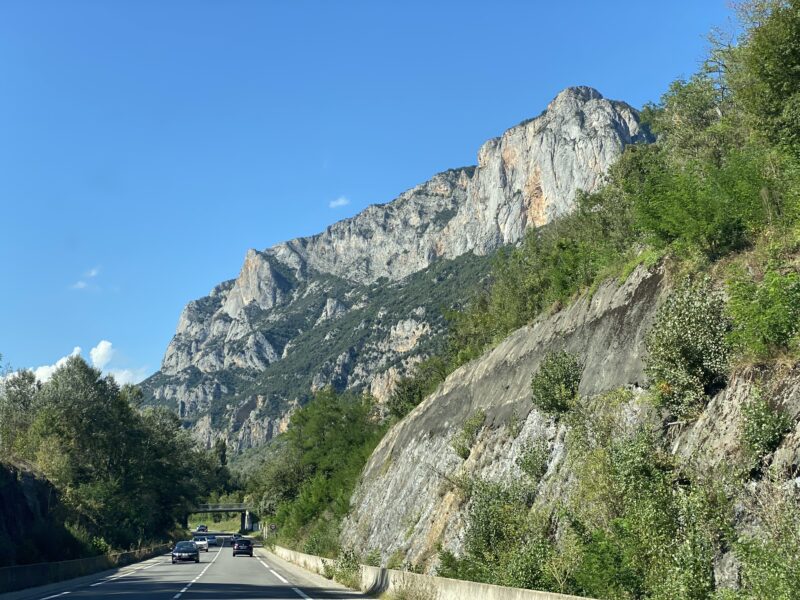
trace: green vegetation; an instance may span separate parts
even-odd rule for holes
[[[757,278],[738,267],[728,281],[729,301],[728,306],[734,325],[731,337],[732,344],[743,352],[757,360],[766,360],[797,349],[800,331],[800,273],[787,262],[774,260],[769,262],[762,274]]]
[[[672,293],[658,312],[655,322],[647,338],[646,373],[650,376],[659,404],[666,407],[676,416],[682,418],[695,416],[705,405],[710,394],[724,386],[728,365],[728,349],[725,336],[730,326],[726,318],[723,299],[712,287],[708,280],[685,282]]]
[[[163,409],[136,410],[141,394],[132,386],[119,387],[111,377],[104,377],[78,357],[73,357],[57,370],[46,384],[38,384],[30,371],[12,375],[0,386],[0,413],[3,417],[0,433],[0,452],[5,460],[22,460],[32,465],[54,485],[67,512],[64,518],[66,527],[83,547],[82,554],[104,552],[112,548],[130,548],[166,539],[179,523],[187,508],[212,489],[227,484],[228,473],[218,456],[199,449],[174,415]]]
[[[438,356],[434,356],[421,362],[410,375],[402,378],[398,381],[387,402],[387,408],[390,414],[398,419],[404,417],[441,383],[443,382],[448,373],[448,364]]]
[[[785,436],[794,427],[791,419],[771,405],[769,401],[759,394],[742,407],[743,422],[742,439],[746,451],[754,469],[759,469],[765,457],[777,448]]]
[[[630,394],[621,390],[599,400],[600,411],[574,407],[564,415],[569,420],[568,461],[575,473],[576,489],[566,498],[562,510],[551,517],[535,503],[535,481],[513,483],[475,482],[471,496],[464,554],[458,558],[447,552],[441,553],[440,575],[498,584],[607,598],[708,598],[713,591],[713,563],[716,552],[730,540],[729,503],[719,489],[677,462],[649,426],[632,426],[626,421],[624,408],[633,400]]]
[[[548,355],[531,380],[531,401],[566,428],[565,457],[574,485],[560,497],[558,507],[536,503],[550,452],[543,440],[524,446],[516,463],[526,476],[512,483],[453,477],[469,512],[462,556],[440,553],[440,575],[594,597],[711,600],[757,598],[800,598],[800,517],[796,488],[768,462],[793,423],[768,399],[755,398],[743,408],[741,443],[746,455],[744,463],[703,470],[670,452],[675,433],[696,418],[741,362],[797,361],[800,293],[800,1],[753,0],[742,7],[743,27],[735,45],[713,40],[707,62],[695,76],[673,83],[658,104],[645,107],[642,121],[657,137],[656,144],[628,146],[599,191],[578,196],[576,210],[541,229],[530,231],[523,242],[494,256],[488,290],[474,297],[463,310],[447,312],[450,328],[448,348],[428,347],[424,353],[437,356],[400,384],[389,405],[392,416],[401,419],[453,369],[482,354],[512,331],[562,307],[580,292],[593,292],[606,278],[627,276],[639,265],[662,266],[673,289],[659,310],[647,339],[646,369],[652,387],[643,397],[623,389],[592,400],[577,395],[583,365],[577,357],[564,353]],[[318,554],[338,555],[338,525],[357,474],[383,430],[362,413],[362,437],[345,434],[353,444],[334,448],[322,433],[313,435],[313,446],[300,446],[293,431],[261,473],[263,505],[273,507],[289,543]],[[315,447],[351,454],[323,477],[299,467]],[[471,416],[450,443],[460,457],[467,459],[487,416],[480,411]],[[714,574],[723,555],[740,563],[741,589],[722,589]],[[754,520],[743,533],[737,529],[743,505]],[[520,433],[516,416],[508,425],[513,438]],[[396,552],[389,564],[399,566],[403,556]]]
[[[531,387],[533,404],[539,409],[547,413],[560,414],[570,409],[576,398],[583,368],[581,361],[575,356],[566,352],[548,353],[544,358],[539,368],[532,378]]]
[[[530,477],[512,483],[472,481],[468,496],[468,522],[463,556],[440,553],[440,575],[603,598],[723,599],[800,598],[800,505],[793,470],[770,465],[772,454],[795,424],[768,398],[758,395],[744,406],[741,439],[745,462],[699,472],[692,463],[671,453],[673,425],[683,426],[697,417],[713,394],[724,388],[733,369],[746,362],[795,364],[800,350],[800,225],[800,1],[756,0],[740,5],[744,28],[737,45],[713,41],[707,64],[695,77],[675,82],[657,105],[646,106],[642,118],[658,137],[656,144],[628,147],[599,191],[579,198],[577,211],[538,231],[531,231],[523,244],[498,256],[493,267],[491,289],[473,300],[465,312],[452,316],[451,364],[458,365],[477,356],[518,327],[560,307],[581,290],[594,290],[603,278],[628,275],[636,265],[661,263],[675,287],[660,309],[647,339],[646,368],[652,388],[640,399],[624,389],[591,401],[576,395],[581,364],[551,354],[532,380],[532,400],[537,407],[557,416],[567,428],[566,451],[575,486],[556,506],[540,506],[534,501],[545,455],[543,444],[525,448],[516,463]],[[722,589],[715,575],[720,557],[731,553],[739,565],[740,589]],[[751,522],[740,532],[743,506]]]
[[[455,435],[451,441],[451,445],[458,456],[465,460],[469,457],[474,443],[480,430],[483,426],[485,421],[486,415],[483,410],[477,411],[465,421],[460,431]]]
[[[351,493],[369,456],[386,429],[376,419],[371,398],[337,393],[327,387],[316,394],[311,402],[294,413],[283,443],[275,449],[274,457],[250,480],[247,492],[257,501],[262,519],[272,519],[278,526],[277,542],[317,555],[336,557],[340,551],[338,539],[340,521],[348,511]]]

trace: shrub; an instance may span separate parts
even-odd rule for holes
[[[534,480],[538,482],[546,473],[549,455],[548,442],[544,439],[540,438],[525,444],[516,460],[516,463],[520,470]]]
[[[784,273],[774,267],[767,269],[761,281],[756,281],[741,270],[728,280],[728,289],[730,297],[728,307],[733,319],[734,328],[731,333],[731,342],[743,351],[757,358],[768,358],[781,351],[786,351],[795,343],[800,332],[800,275],[795,270]]]
[[[713,290],[708,280],[693,281],[687,280],[670,295],[658,312],[653,326],[646,339],[646,372],[654,385],[658,402],[680,418],[691,418],[706,404],[709,395],[725,384],[729,352],[726,340],[729,324],[724,312],[724,303],[720,294]]]
[[[483,426],[486,416],[484,410],[479,410],[466,420],[462,427],[461,431],[452,438],[451,442],[451,446],[455,451],[458,456],[465,460],[469,457],[478,433]]]
[[[754,488],[746,500],[749,510],[757,519],[757,532],[746,534],[739,538],[734,545],[735,554],[741,562],[742,590],[747,598],[765,598],[798,599],[800,589],[800,494],[795,486],[769,478]]]
[[[571,408],[577,395],[583,368],[583,364],[575,355],[565,352],[550,352],[544,358],[540,366],[531,381],[532,401],[535,406],[544,412],[558,414],[565,412]]]
[[[380,567],[381,561],[381,553],[379,549],[374,548],[365,555],[363,560],[364,564],[369,566]]]
[[[792,422],[790,418],[775,408],[759,393],[743,406],[742,437],[746,451],[753,467],[757,468],[764,457],[774,451],[780,444],[784,437],[792,428]]]
[[[333,579],[352,589],[359,590],[361,585],[361,567],[357,555],[353,549],[344,549],[333,564],[332,571]]]

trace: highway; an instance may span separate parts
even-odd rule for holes
[[[346,589],[339,585],[256,548],[254,557],[244,556],[233,557],[230,542],[226,541],[224,547],[211,547],[208,553],[202,551],[200,564],[191,562],[172,564],[168,554],[112,571],[40,588],[35,588],[7,594],[0,594],[0,599],[17,600],[98,600],[106,598],[117,598],[124,600],[323,600],[361,599],[368,597]]]

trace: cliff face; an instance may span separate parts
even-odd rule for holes
[[[343,527],[342,544],[366,551],[379,547],[388,556],[400,550],[411,564],[423,562],[435,555],[437,544],[459,553],[467,513],[458,490],[449,485],[447,480],[462,476],[496,480],[521,476],[516,460],[527,443],[543,436],[553,448],[547,475],[541,485],[550,490],[540,494],[540,502],[557,495],[566,482],[559,468],[564,453],[563,438],[565,431],[550,418],[532,408],[530,386],[531,377],[547,352],[565,350],[586,359],[579,393],[590,397],[622,386],[637,390],[644,382],[642,358],[644,337],[666,288],[662,272],[637,269],[623,285],[608,281],[591,296],[586,295],[567,308],[516,331],[489,353],[453,372],[439,388],[388,432],[371,456],[352,501],[352,510]],[[449,443],[468,418],[482,410],[487,418],[467,460],[461,460]],[[516,436],[509,432],[516,421],[520,429]]]
[[[439,547],[461,554],[469,504],[454,482],[461,480],[513,481],[525,478],[517,462],[531,442],[544,441],[549,449],[546,473],[536,486],[536,505],[552,512],[568,497],[575,478],[570,466],[565,425],[532,407],[530,380],[547,352],[565,350],[585,359],[579,390],[586,413],[600,417],[604,411],[617,410],[624,417],[620,420],[633,430],[637,424],[648,423],[663,431],[662,416],[643,398],[645,338],[662,300],[670,292],[670,282],[659,268],[647,270],[639,266],[623,284],[611,280],[556,314],[540,317],[534,324],[517,330],[490,352],[453,372],[441,386],[387,433],[368,461],[351,503],[351,512],[343,524],[341,544],[365,553],[378,548],[385,559],[399,553],[409,563],[434,568]],[[742,431],[744,405],[759,394],[771,399],[775,406],[795,424],[772,456],[772,465],[781,473],[797,473],[800,462],[800,365],[765,368],[743,367],[733,374],[726,387],[714,396],[696,420],[663,433],[674,454],[695,464],[700,472],[711,473],[722,464],[735,465],[743,458]],[[487,415],[466,460],[458,456],[450,442],[461,431],[466,420],[481,410]],[[723,585],[737,578],[735,562],[730,553],[716,558],[715,577]],[[633,391],[632,400],[614,409],[599,403],[598,395],[623,387]],[[738,518],[745,529],[752,517],[741,507]]]
[[[265,442],[273,429],[266,420],[283,420],[292,401],[303,401],[312,388],[330,383],[339,389],[369,390],[385,397],[395,381],[436,344],[444,328],[440,309],[463,301],[465,288],[473,287],[488,272],[487,261],[468,259],[471,281],[456,272],[461,262],[439,272],[437,265],[469,255],[486,256],[503,245],[519,241],[529,227],[539,226],[572,208],[577,190],[593,190],[627,144],[650,141],[647,133],[639,127],[637,112],[624,103],[606,100],[594,89],[579,87],[562,91],[539,117],[526,121],[484,144],[478,153],[478,166],[445,171],[384,205],[373,205],[356,216],[331,225],[324,233],[279,244],[263,251],[249,250],[239,276],[214,288],[209,296],[189,303],[181,315],[176,333],[168,347],[160,371],[143,384],[152,401],[172,406],[190,422],[207,413],[211,416],[211,429],[224,433],[235,449]],[[313,352],[318,361],[297,363],[291,376],[281,364],[312,341],[330,350]],[[264,437],[236,433],[247,419],[263,433]],[[359,318],[337,328],[333,324],[357,313]],[[298,387],[293,379],[310,377],[309,385]],[[379,297],[389,285],[395,298]],[[247,414],[238,409],[247,405],[260,406]]]

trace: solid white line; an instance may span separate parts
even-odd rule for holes
[[[40,600],[48,600],[50,599],[59,597],[71,593],[71,591],[66,591],[61,593],[45,597]]]
[[[285,584],[289,584],[289,581],[269,566],[259,558],[258,561],[283,583]],[[313,600],[313,599],[297,588],[293,586],[292,590],[302,598],[305,600]]]
[[[307,595],[300,590],[294,586],[293,591],[306,600],[312,600],[312,598]]]

